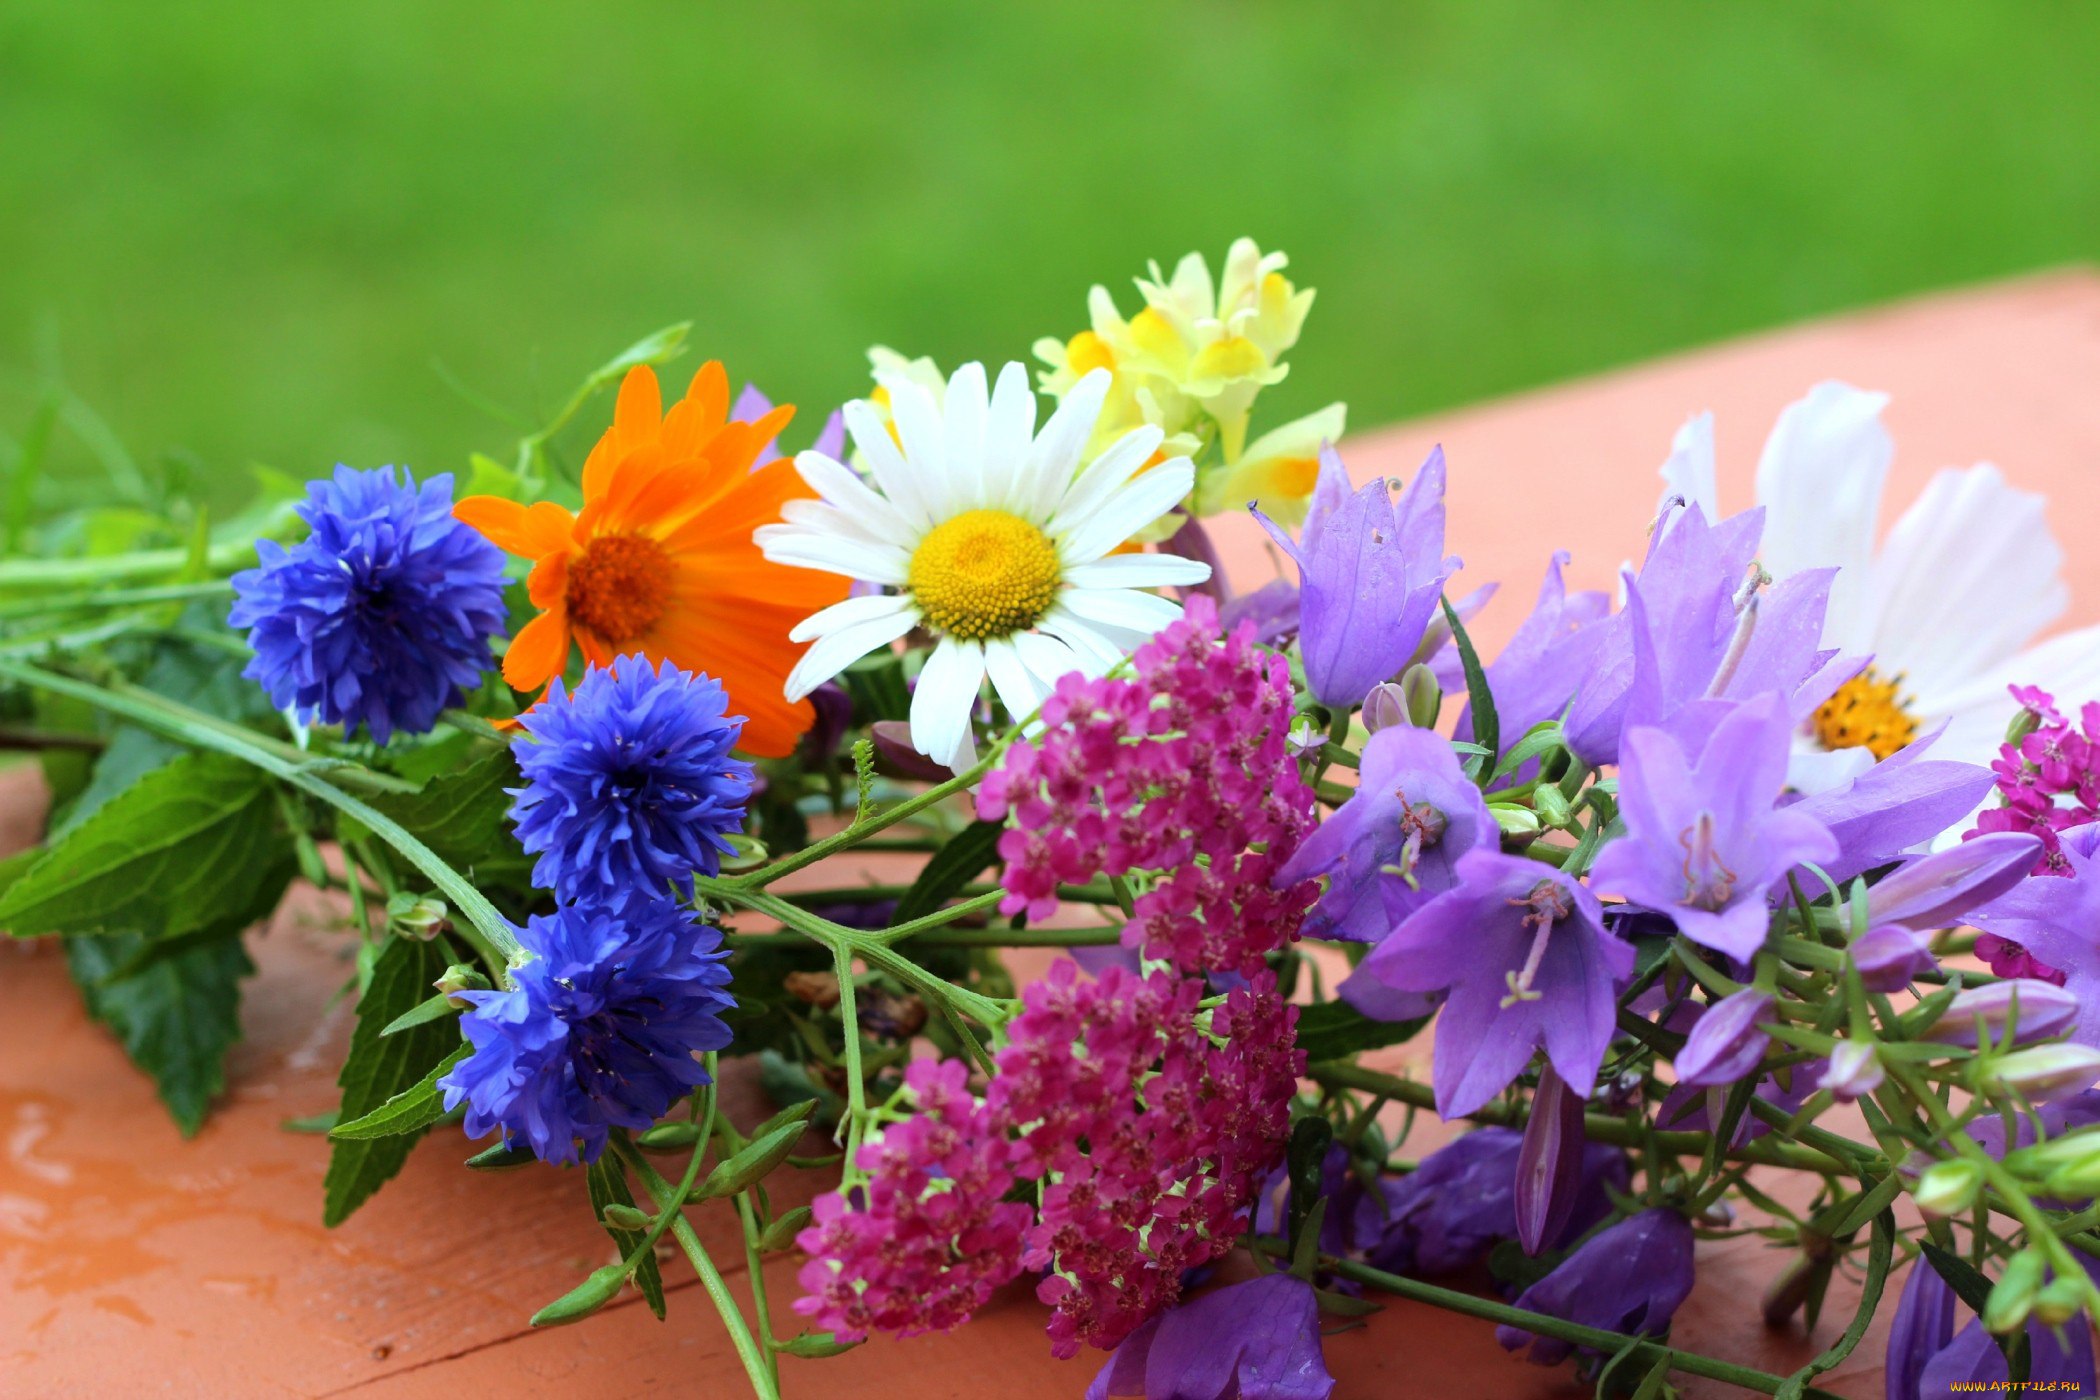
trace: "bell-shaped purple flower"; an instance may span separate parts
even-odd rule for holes
[[[1841,882],[1897,860],[1966,819],[1992,788],[1993,776],[1987,768],[1967,763],[1926,758],[1937,733],[1921,738],[1847,782],[1789,802],[1787,810],[1817,819],[1837,838],[1840,854],[1823,868],[1832,878]]]
[[[1527,1254],[1536,1256],[1562,1234],[1582,1192],[1586,1138],[1583,1097],[1572,1092],[1550,1065],[1542,1070],[1518,1156],[1515,1207],[1518,1240]]]
[[[1331,446],[1322,448],[1320,477],[1298,542],[1257,509],[1254,513],[1282,549],[1297,563],[1301,574],[1299,644],[1310,691],[1329,709],[1354,710],[1374,685],[1397,674],[1412,659],[1439,604],[1445,581],[1459,563],[1443,556],[1445,467],[1441,449],[1435,450],[1395,502],[1383,477],[1350,494],[1346,469]]]
[[[1311,1285],[1291,1275],[1278,1273],[1207,1292],[1143,1323],[1121,1343],[1086,1391],[1086,1400],[1117,1400],[1118,1396],[1152,1400],[1327,1400],[1336,1385],[1325,1365],[1321,1347],[1318,1302]]]
[[[1678,1084],[1694,1088],[1711,1088],[1731,1084],[1758,1069],[1771,1038],[1759,1027],[1773,1007],[1773,997],[1762,991],[1747,989],[1724,998],[1702,1013],[1674,1061]]]
[[[1686,937],[1746,962],[1764,942],[1769,921],[1768,894],[1800,862],[1826,862],[1838,853],[1834,837],[1812,817],[1774,805],[1784,787],[1792,723],[1779,695],[1769,694],[1728,708],[1693,763],[1675,738],[1657,728],[1630,730],[1623,744],[1619,800],[1628,835],[1604,848],[1595,865],[1594,881],[1632,901],[1669,914]]]
[[[1635,951],[1603,928],[1598,902],[1588,889],[1549,866],[1482,845],[1460,857],[1454,870],[1458,884],[1407,916],[1340,987],[1341,996],[1360,1007],[1383,992],[1448,992],[1436,1033],[1432,1075],[1439,1113],[1447,1119],[1470,1114],[1507,1086],[1524,1069],[1539,1046],[1568,1085],[1587,1097],[1615,1028],[1614,985],[1631,973]]]
[[[1380,941],[1400,918],[1456,884],[1455,862],[1484,840],[1494,844],[1497,830],[1477,786],[1464,774],[1448,741],[1431,731],[1404,725],[1379,730],[1368,739],[1361,755],[1357,791],[1304,841],[1275,875],[1279,890],[1324,875],[1329,884],[1305,927],[1306,935],[1369,942]]]
[[[1690,1225],[1677,1212],[1653,1208],[1614,1224],[1586,1241],[1549,1274],[1519,1295],[1514,1306],[1587,1326],[1633,1335],[1661,1334],[1692,1289],[1694,1273],[1694,1238]],[[1575,1344],[1506,1325],[1497,1328],[1497,1340],[1510,1352],[1530,1347],[1526,1358],[1537,1364],[1557,1365],[1573,1353]]]
[[[1967,919],[1978,928],[2021,946],[2030,956],[2065,975],[2064,987],[2079,1001],[2080,1010],[2073,1037],[2082,1043],[2100,1047],[2100,824],[2090,824],[2062,833],[2060,853],[2070,872],[2066,875],[2032,875]]]
[[[1935,1400],[1960,1391],[2003,1392],[2010,1376],[2003,1353],[1978,1319],[1956,1330],[1957,1300],[1952,1290],[1924,1259],[1912,1266],[1892,1322],[1885,1355],[1885,1394],[1889,1400]],[[2084,1395],[2099,1389],[2090,1329],[2082,1320],[2059,1333],[2036,1320],[2025,1329],[2030,1347],[2029,1388]]]
[[[1466,1268],[1485,1256],[1499,1241],[1518,1237],[1518,1165],[1523,1149],[1523,1135],[1509,1128],[1487,1127],[1468,1132],[1426,1156],[1412,1173],[1398,1179],[1388,1192],[1388,1214],[1384,1233],[1366,1257],[1378,1269],[1415,1276],[1438,1276]],[[1553,1248],[1587,1230],[1612,1213],[1611,1189],[1624,1190],[1629,1177],[1625,1153],[1605,1144],[1583,1143],[1577,1158],[1577,1184],[1568,1213],[1558,1229],[1543,1236],[1543,1248]]]
[[[1536,723],[1561,716],[1584,679],[1607,638],[1602,624],[1609,614],[1609,595],[1595,590],[1568,594],[1561,574],[1571,558],[1565,550],[1553,554],[1533,609],[1485,672],[1505,744],[1522,735]],[[1462,716],[1455,732],[1459,739],[1472,738],[1470,711]]]

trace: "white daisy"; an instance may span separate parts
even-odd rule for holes
[[[2089,627],[2031,645],[2069,606],[2061,548],[2044,521],[2045,498],[2010,486],[1994,465],[1940,470],[1876,548],[1881,495],[1895,446],[1879,417],[1888,397],[1828,380],[1782,411],[1761,455],[1756,478],[1757,500],[1766,510],[1760,558],[1775,578],[1813,567],[1837,566],[1822,644],[1872,658],[1869,668],[1847,683],[1804,726],[1794,777],[1803,786],[1832,786],[1944,724],[1932,755],[1983,764],[1994,758],[2015,709],[2007,685],[2034,683],[2072,705],[2100,697],[2100,627]],[[1698,503],[1710,518],[1718,518],[1711,413],[1695,416],[1679,431],[1662,472],[1668,493]]]
[[[1170,555],[1110,552],[1183,501],[1193,484],[1193,466],[1182,456],[1147,467],[1164,434],[1154,425],[1134,428],[1081,468],[1085,448],[1111,382],[1107,371],[1090,372],[1071,389],[1038,434],[1035,401],[1024,366],[1007,364],[989,396],[982,364],[958,368],[940,397],[906,376],[884,376],[895,439],[882,415],[865,400],[846,405],[846,424],[873,484],[830,456],[803,451],[796,469],[821,499],[789,502],[781,523],[757,529],[754,539],[772,561],[837,573],[888,591],[850,598],[804,619],[789,636],[814,643],[786,679],[787,696],[800,698],[859,658],[919,627],[939,638],[918,678],[910,715],[912,742],[928,758],[960,768],[974,753],[971,715],[987,676],[1001,702],[1016,718],[1035,711],[1060,676],[1075,670],[1098,675],[1181,613],[1177,604],[1143,589],[1200,583],[1210,575],[1207,564]]]

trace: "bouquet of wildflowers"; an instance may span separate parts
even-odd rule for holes
[[[426,1139],[474,1169],[562,1170],[609,1237],[606,1262],[532,1320],[578,1323],[631,1287],[662,1317],[667,1266],[696,1270],[759,1397],[804,1389],[798,1359],[961,1325],[1004,1288],[1033,1289],[1054,1357],[1094,1356],[1072,1385],[1092,1397],[1315,1400],[1333,1392],[1322,1340],[1401,1298],[1477,1318],[1530,1363],[1574,1367],[1598,1395],[1666,1396],[1684,1375],[1803,1397],[1889,1309],[1888,1393],[1908,1399],[1990,1381],[2095,1388],[2100,1138],[2100,628],[2029,645],[2067,605],[2041,503],[1986,466],[1942,472],[1875,549],[1888,441],[1878,395],[1824,383],[1781,415],[1756,471],[1757,509],[1722,515],[1708,418],[1677,432],[1645,551],[1612,595],[1568,591],[1552,554],[1530,611],[1487,656],[1467,630],[1489,598],[1446,552],[1441,453],[1404,482],[1350,483],[1340,405],[1253,433],[1313,299],[1244,239],[1215,279],[1200,256],[1140,279],[1134,316],[1096,287],[1087,329],[994,372],[873,352],[874,386],[791,451],[792,413],[707,362],[668,406],[655,370],[683,348],[675,327],[608,363],[507,462],[476,456],[463,477],[345,468],[304,485],[272,476],[253,511],[217,525],[177,496],[123,527],[18,460],[12,537],[40,547],[0,562],[0,733],[40,754],[55,800],[45,843],[0,865],[0,927],[62,938],[81,991],[192,1130],[220,1086],[253,926],[297,877],[339,894],[355,1025],[326,1132],[325,1219],[340,1223]],[[1765,1317],[1815,1328],[1826,1349],[1786,1377],[1672,1343],[1703,1241],[1749,1233],[1776,1251]],[[1203,522],[1250,508],[1274,540],[1284,578],[1234,592]],[[741,1230],[748,1297],[739,1298],[693,1226],[707,1212]],[[780,1111],[736,1122],[716,1081],[740,1057]],[[799,1297],[768,1301],[764,1259],[799,1254]],[[563,446],[608,391],[610,420],[579,462]],[[1823,1315],[1838,1276],[1858,1287],[1849,1318]]]

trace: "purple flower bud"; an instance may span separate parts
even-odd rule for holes
[[[1982,836],[1908,862],[1872,887],[1869,896],[1869,919],[1874,924],[1902,924],[1919,930],[1949,926],[1969,910],[1988,904],[2020,883],[2033,868],[2041,846],[2039,838],[2026,832],[2001,832]]]
[[[1891,993],[1902,990],[1937,965],[1929,949],[1930,935],[1902,924],[1888,923],[1874,927],[1852,944],[1848,954],[1868,991]]]
[[[1834,1048],[1818,1085],[1818,1089],[1830,1091],[1839,1102],[1853,1102],[1874,1092],[1885,1080],[1885,1072],[1879,1060],[1876,1047],[1872,1042],[1842,1041]]]
[[[1400,684],[1387,680],[1372,688],[1365,698],[1362,709],[1362,718],[1367,730],[1373,734],[1387,728],[1410,723],[1406,697]]]
[[[821,758],[826,758],[835,752],[852,723],[853,707],[850,695],[837,681],[826,681],[811,692],[808,697],[814,712],[814,722],[804,740],[807,751]]]
[[[1994,1042],[2003,1041],[2010,1027],[2019,1043],[2049,1038],[2072,1024],[2078,1015],[2079,999],[2067,990],[2036,979],[2012,979],[1962,991],[1953,998],[1937,1021],[1925,1033],[1925,1037],[1949,1044],[1974,1047],[1979,1044],[1979,1027]]]
[[[1516,1299],[1516,1307],[1592,1327],[1634,1335],[1661,1333],[1690,1292],[1694,1274],[1694,1234],[1685,1219],[1672,1210],[1654,1209],[1638,1213],[1596,1234]],[[1497,1329],[1497,1339],[1506,1350],[1517,1351],[1529,1345],[1528,1360],[1541,1365],[1557,1365],[1574,1351],[1574,1344],[1505,1325]]]
[[[949,769],[924,757],[912,746],[908,721],[877,721],[870,726],[870,733],[879,765],[883,771],[907,779],[939,783],[953,776]]]
[[[1583,1098],[1570,1090],[1550,1064],[1543,1070],[1518,1156],[1515,1210],[1519,1241],[1527,1254],[1535,1256],[1562,1233],[1582,1188],[1582,1165],[1586,1143]]]
[[[1705,1011],[1693,1027],[1675,1061],[1678,1083],[1695,1088],[1714,1087],[1733,1083],[1758,1068],[1770,1039],[1758,1026],[1770,1013],[1773,997],[1751,988],[1723,998]]]

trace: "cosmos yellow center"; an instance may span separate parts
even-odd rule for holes
[[[1884,681],[1871,666],[1846,683],[1814,713],[1812,723],[1817,740],[1828,750],[1865,746],[1879,759],[1886,759],[1911,742],[1916,736],[1917,720],[1906,710],[1899,676]]]
[[[978,641],[1004,637],[1034,626],[1052,606],[1062,574],[1056,548],[1038,527],[1006,511],[981,509],[961,513],[930,530],[909,561],[907,584],[930,627],[946,635]]]
[[[673,571],[670,558],[656,540],[640,535],[608,535],[592,539],[582,556],[571,560],[564,599],[572,621],[614,645],[630,641],[647,631],[663,614],[668,604]]]

